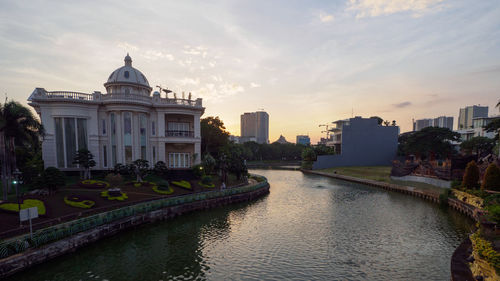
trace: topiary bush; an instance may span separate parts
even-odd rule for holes
[[[182,180],[180,181],[172,181],[172,185],[173,184],[179,187],[191,190],[192,189],[191,185],[188,181]]]
[[[21,204],[21,209],[27,209],[33,207],[37,207],[39,216],[40,215],[45,215],[46,213],[46,209],[43,201],[36,199],[25,199]],[[3,211],[18,213],[19,211],[19,207],[18,203],[3,203],[1,204],[0,205],[0,210],[5,210]]]
[[[114,200],[123,201],[127,199],[128,199],[128,197],[126,193],[121,191],[120,189],[108,189],[110,190],[102,191],[101,193],[101,197],[107,198],[109,200]]]
[[[40,188],[48,188],[50,192],[52,192],[65,185],[65,175],[58,169],[54,167],[49,167],[43,171],[37,182],[37,186]]]
[[[475,161],[472,161],[467,164],[463,178],[462,185],[465,188],[472,189],[476,189],[479,187],[479,183],[480,176],[479,169]]]
[[[158,161],[154,166],[153,170],[155,175],[164,177],[168,175],[168,169],[165,162],[161,161]]]
[[[81,196],[77,195],[71,195],[64,197],[64,199],[65,204],[66,204],[73,207],[82,208],[86,209],[91,208],[95,205],[95,202],[91,200],[89,200]]]
[[[106,181],[92,180],[82,180],[84,181],[80,181],[79,184],[82,187],[87,188],[98,189],[107,188],[110,186],[109,183],[105,182]]]
[[[203,176],[200,182],[198,183],[202,186],[208,188],[212,188],[216,186],[214,184],[211,177],[209,176]]]
[[[489,190],[500,191],[500,169],[495,163],[491,163],[486,170],[481,188],[484,190]]]

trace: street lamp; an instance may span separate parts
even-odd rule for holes
[[[20,194],[19,189],[20,177],[22,173],[16,167],[16,169],[13,173],[14,179],[12,183],[15,185],[16,195],[18,203],[18,210],[20,213],[21,209]]]

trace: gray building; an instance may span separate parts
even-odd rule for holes
[[[244,142],[253,140],[259,143],[269,143],[269,116],[266,112],[262,111],[256,111],[258,112],[245,113],[241,115],[241,121],[240,125],[241,135],[241,141]]]
[[[433,119],[422,119],[414,120],[413,123],[413,131],[418,131],[424,128],[429,127],[436,127],[447,128],[451,130],[453,130],[453,117],[441,116]]]
[[[342,145],[341,154],[335,155],[326,155],[318,156],[317,161],[313,163],[313,169],[320,169],[345,166],[367,166],[390,165],[395,157],[397,151],[399,126],[385,126],[379,125],[377,119],[356,117],[349,119],[349,122],[345,122],[342,127]]]
[[[306,146],[310,145],[310,139],[308,135],[297,135],[296,138],[296,144],[301,144]]]
[[[473,118],[482,117],[488,117],[488,106],[484,106],[474,105],[473,106],[469,106],[460,109],[457,129],[460,130],[469,129],[473,128]]]

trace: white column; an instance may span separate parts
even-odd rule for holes
[[[116,141],[117,151],[116,155],[117,161],[117,165],[118,163],[125,164],[123,152],[124,149],[123,144],[122,119],[122,112],[117,111],[115,119],[116,123]]]
[[[196,165],[201,163],[201,144],[200,142],[196,142],[194,145],[194,152],[197,156],[194,162],[195,166]]]
[[[195,114],[194,117],[194,134],[195,138],[199,138],[201,137],[200,126],[200,114]]]
[[[166,157],[165,152],[166,154],[165,147],[165,142],[161,141],[160,140],[157,144],[157,161],[162,161],[166,163]]]
[[[157,125],[157,132],[156,132],[158,137],[165,137],[166,124],[165,123],[165,113],[163,112],[158,112]]]

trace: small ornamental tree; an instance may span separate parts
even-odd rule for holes
[[[477,189],[479,185],[478,183],[479,181],[480,176],[479,169],[475,161],[472,161],[467,164],[463,178],[462,186],[469,189]]]
[[[203,160],[203,166],[207,175],[209,175],[213,173],[216,165],[216,160],[212,157],[210,153],[206,153]]]
[[[489,190],[500,191],[500,169],[495,163],[491,163],[486,170],[481,188],[484,190]]]
[[[154,166],[154,168],[153,169],[155,174],[159,176],[167,176],[168,172],[168,169],[165,162],[161,161],[158,161]]]
[[[142,159],[138,159],[133,162],[133,172],[135,173],[137,182],[142,182],[144,177],[146,177],[149,171],[149,162],[146,160]]]
[[[39,179],[38,186],[44,188],[48,188],[51,193],[59,188],[64,186],[65,184],[65,177],[63,172],[62,172],[58,169],[54,167],[49,167],[43,171]]]
[[[88,149],[82,149],[78,150],[73,162],[73,164],[77,164],[84,170],[83,177],[86,180],[91,178],[90,169],[96,165],[96,163],[93,159],[93,155],[91,153]]]

